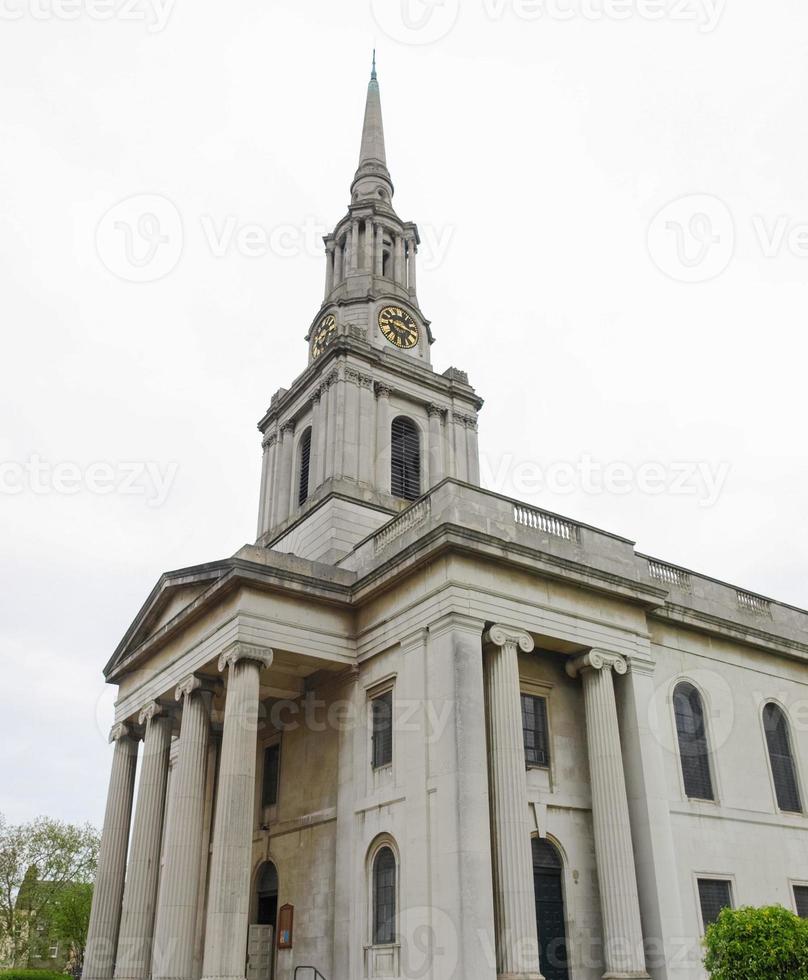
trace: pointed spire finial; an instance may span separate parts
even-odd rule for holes
[[[373,52],[373,61],[372,68],[371,81],[377,81],[376,53],[376,49],[374,47]]]

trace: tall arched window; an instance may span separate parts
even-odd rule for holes
[[[803,811],[792,750],[788,722],[785,714],[779,706],[770,702],[763,708],[763,719],[768,751],[775,788],[778,806],[782,811],[799,813]]]
[[[418,427],[411,419],[400,415],[392,422],[391,439],[391,491],[393,496],[406,500],[415,501],[421,494],[421,464],[420,435]]]
[[[298,494],[298,503],[301,507],[308,498],[309,494],[310,473],[312,430],[310,426],[304,433],[299,444],[299,471]]]
[[[679,684],[674,691],[674,707],[679,748],[686,795],[690,798],[706,800],[715,800],[710,766],[708,742],[702,698],[698,691],[692,684],[685,682]]]
[[[396,891],[396,859],[391,847],[385,846],[379,850],[374,859],[373,866],[373,945],[389,945],[395,943]]]

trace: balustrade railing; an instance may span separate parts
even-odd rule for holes
[[[573,522],[543,511],[520,504],[514,504],[514,520],[517,525],[540,531],[565,540],[577,543],[580,539],[580,527]]]

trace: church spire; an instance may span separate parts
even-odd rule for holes
[[[380,93],[376,65],[376,53],[374,49],[372,73],[368,88],[359,164],[352,187],[352,197],[354,201],[371,198],[390,201],[394,192],[392,181],[387,166]]]

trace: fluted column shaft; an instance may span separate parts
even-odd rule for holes
[[[334,242],[326,242],[326,274],[325,291],[324,295],[327,300],[334,287]]]
[[[417,252],[417,245],[415,239],[413,238],[407,241],[408,288],[411,295],[415,297],[417,289],[417,277],[416,268],[417,262],[416,258]]]
[[[374,274],[377,276],[383,276],[383,227],[380,225],[375,225],[375,243]]]
[[[210,708],[213,692],[210,685],[192,675],[177,687],[175,698],[183,704],[178,756],[172,780],[172,797],[171,816],[166,831],[163,878],[154,942],[152,976],[157,979],[192,980],[194,969],[194,945],[200,886],[200,843],[203,837],[206,778],[208,759]]]
[[[625,674],[628,668],[625,660],[617,655],[601,651],[593,651],[568,663],[567,672],[572,676],[582,675],[585,707],[595,845],[604,934],[605,978],[647,978],[634,857],[614,687],[613,673]]]
[[[428,406],[429,422],[429,468],[430,486],[435,486],[443,480],[445,475],[444,464],[444,451],[443,425],[442,421],[445,411],[435,404]]]
[[[531,835],[521,714],[518,651],[531,652],[534,648],[533,640],[527,633],[496,625],[487,633],[484,666],[487,722],[497,973],[499,978],[534,980],[540,977],[534,885],[532,871]]]
[[[373,274],[374,266],[374,224],[371,218],[365,219],[365,237],[364,260],[364,267],[368,274]]]
[[[279,473],[277,487],[277,498],[275,502],[275,524],[279,524],[287,519],[290,513],[294,436],[294,423],[285,423],[281,429],[281,440],[279,457]]]
[[[214,828],[214,840],[209,883],[203,974],[207,980],[244,978],[247,947],[255,797],[256,748],[261,670],[272,663],[272,650],[237,643],[221,655],[218,670],[228,672],[227,691]]]
[[[334,279],[335,285],[339,285],[343,279],[343,248],[341,244],[337,243],[335,246],[334,263]]]
[[[143,758],[132,836],[131,852],[124,893],[121,925],[115,971],[115,980],[147,980],[150,973],[153,935],[158,887],[172,724],[172,719],[158,703],[154,702],[142,711],[139,720],[145,727]]]
[[[84,963],[84,977],[88,980],[109,980],[113,975],[120,926],[137,761],[137,741],[126,725],[116,725],[109,738],[115,745],[102,835]]]
[[[352,223],[351,228],[350,251],[350,271],[355,274],[358,270],[359,262],[359,221],[355,219]]]
[[[390,389],[379,382],[375,387],[377,397],[376,418],[376,482],[377,488],[380,492],[389,494],[391,490],[391,444]]]
[[[406,272],[404,262],[404,240],[400,235],[396,235],[394,242],[394,278],[397,284],[405,284]]]

